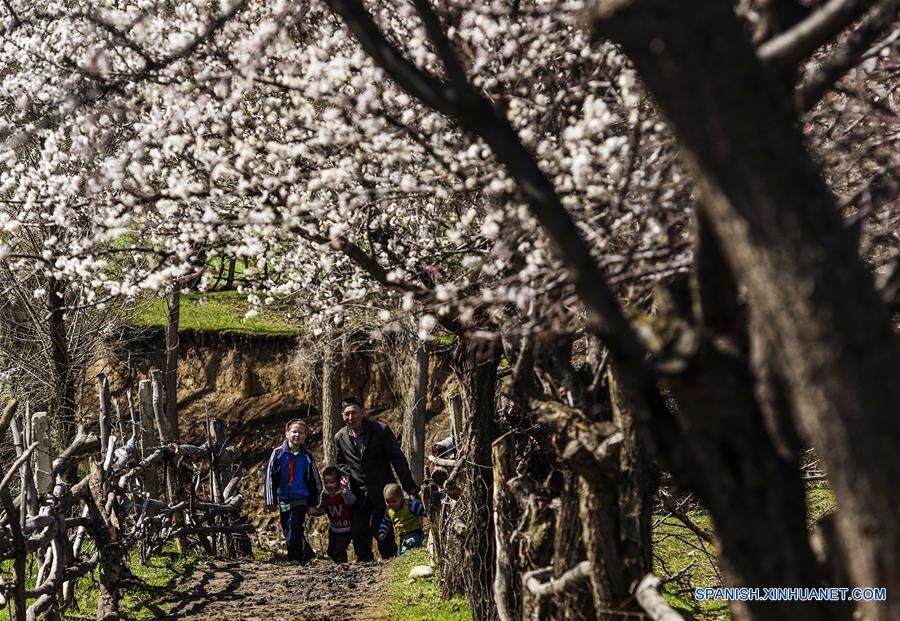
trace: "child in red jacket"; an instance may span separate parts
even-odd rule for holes
[[[327,515],[330,522],[327,554],[336,563],[347,563],[347,551],[351,541],[351,525],[352,505],[356,502],[356,497],[342,481],[342,473],[338,468],[331,466],[323,469],[322,476],[324,491],[320,506],[316,511],[315,515]]]

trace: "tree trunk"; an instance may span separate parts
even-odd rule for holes
[[[515,555],[509,540],[516,524],[510,520],[515,513],[515,504],[507,489],[508,481],[514,476],[516,461],[513,439],[510,434],[506,434],[493,443],[493,522],[495,534],[496,556],[493,596],[496,606],[497,617],[502,621],[513,621],[519,617],[520,603],[516,596],[519,592],[519,576],[515,574],[512,560]]]
[[[651,570],[650,516],[656,480],[649,469],[644,449],[633,423],[631,413],[621,394],[613,367],[607,373],[613,421],[600,423],[597,427],[599,445],[592,452],[599,460],[579,468],[579,512],[586,555],[591,567],[589,577],[597,619],[622,619],[625,611],[634,610],[636,620],[642,617],[631,595],[631,587]],[[604,611],[619,610],[614,616]]]
[[[342,425],[340,410],[341,390],[341,351],[335,352],[334,344],[328,344],[325,349],[322,366],[322,404],[321,408],[323,453],[326,467],[336,465],[337,461],[337,448],[333,438]]]
[[[223,290],[231,290],[234,288],[234,284],[236,269],[236,258],[228,258],[228,266],[225,286]]]
[[[763,582],[774,587],[827,586],[810,547],[805,522],[805,502],[797,452],[786,450],[784,438],[790,437],[790,430],[768,425],[757,398],[757,392],[748,357],[748,313],[737,304],[737,287],[722,257],[718,241],[703,224],[704,218],[700,215],[695,247],[695,267],[691,284],[692,300],[688,300],[687,283],[679,280],[657,290],[655,304],[660,322],[676,328],[672,347],[662,347],[681,361],[682,368],[665,376],[664,383],[677,404],[675,415],[679,428],[679,442],[688,448],[690,459],[675,476],[682,485],[697,492],[710,512],[717,535],[723,576],[728,586],[754,586]],[[824,619],[845,618],[848,611],[840,604],[806,602],[733,602],[729,604],[735,619]],[[705,195],[698,193],[698,202],[702,203]]]
[[[579,512],[579,477],[571,471],[563,473],[563,484],[559,499],[560,505],[557,512],[554,536],[553,578],[558,578],[576,564],[586,559],[585,542],[582,530],[582,519]],[[588,585],[582,585],[574,589],[572,593],[559,595],[554,603],[555,609],[552,616],[560,621],[588,621],[596,618],[592,594]]]
[[[883,585],[890,592],[900,591],[900,459],[896,460],[896,440],[900,435],[900,380],[900,354],[888,314],[825,185],[806,151],[785,91],[761,65],[730,4],[712,0],[687,3],[665,0],[597,1],[593,27],[623,46],[668,118],[700,189],[709,197],[702,205],[736,275],[747,285],[751,306],[758,310],[771,342],[779,345],[776,356],[800,430],[821,455],[839,501],[838,529],[855,586]],[[862,603],[861,610],[866,619],[900,619],[900,598],[883,603]]]
[[[466,460],[464,497],[459,500],[465,507],[463,518],[468,527],[463,536],[460,570],[473,618],[480,621],[496,619],[496,609],[492,601],[495,555],[495,540],[493,524],[492,476],[491,472],[492,444],[501,433],[496,414],[496,377],[499,360],[496,342],[473,342],[460,337],[455,353],[454,367],[460,381],[466,432],[464,454]]]
[[[164,437],[166,442],[176,442],[180,440],[177,399],[179,340],[180,308],[181,294],[178,283],[176,282],[169,301],[167,330],[166,331],[166,355],[164,375],[165,379],[165,413],[167,432]]]
[[[60,450],[68,446],[75,437],[76,421],[76,392],[75,377],[68,344],[64,314],[65,310],[65,283],[51,276],[48,280],[47,293],[48,313],[48,325],[50,340],[55,413],[55,440]]]
[[[424,478],[425,436],[425,421],[429,364],[429,356],[426,346],[423,342],[416,350],[415,380],[411,402],[404,414],[402,437],[402,446],[408,460],[412,475],[417,484],[421,484]]]

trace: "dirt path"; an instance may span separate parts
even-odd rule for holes
[[[322,561],[299,567],[284,564],[252,561],[213,561],[196,567],[187,583],[192,586],[181,594],[182,603],[177,605],[166,618],[200,621],[276,621],[280,619],[303,619],[307,621],[353,620],[387,621],[387,616],[383,610],[386,594],[385,565],[376,563],[338,565]]]

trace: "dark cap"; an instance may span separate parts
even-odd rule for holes
[[[362,408],[363,406],[361,399],[357,396],[349,396],[341,400],[341,409],[344,409],[350,406],[357,406]]]

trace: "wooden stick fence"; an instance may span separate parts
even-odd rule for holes
[[[255,528],[240,515],[245,500],[238,489],[244,474],[239,467],[240,450],[229,444],[224,421],[206,416],[206,441],[198,446],[169,441],[171,428],[163,419],[161,373],[140,383],[138,409],[128,395],[126,418],[111,397],[106,376],[98,376],[100,399],[99,435],[80,426],[72,443],[53,458],[46,412],[17,416],[17,401],[9,403],[0,417],[0,437],[5,443],[8,429],[16,453],[0,482],[0,561],[12,560],[15,582],[0,585],[0,608],[9,603],[14,621],[32,621],[58,610],[73,601],[77,579],[99,569],[98,620],[117,619],[120,582],[128,573],[124,564],[128,553],[137,547],[143,561],[171,541],[178,541],[181,551],[190,539],[209,554],[250,555],[250,534]],[[38,567],[34,588],[26,589],[26,571],[30,556]],[[10,488],[18,480],[20,492],[14,495]]]

